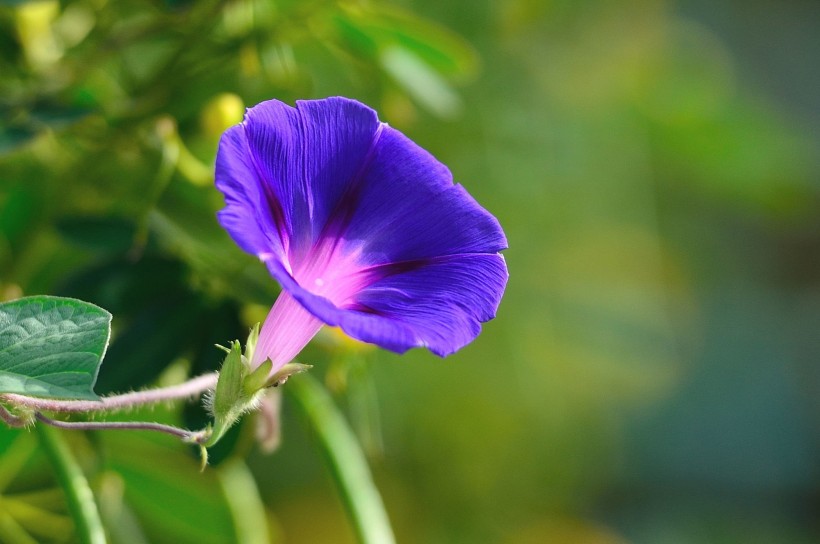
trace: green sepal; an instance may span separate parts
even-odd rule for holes
[[[258,342],[260,331],[260,323],[256,323],[252,328],[250,332],[247,340],[245,345],[245,349],[244,353],[246,362],[249,366],[253,359],[254,353]]]
[[[215,422],[207,440],[203,443],[203,447],[210,447],[216,444],[233,424],[246,412],[256,408],[272,367],[271,361],[267,360],[251,372],[250,365],[258,340],[260,327],[258,323],[251,329],[243,354],[241,344],[237,341],[232,342],[229,349],[217,346],[227,352],[219,376],[211,404],[211,411]]]
[[[290,376],[309,370],[311,366],[298,363],[287,364],[271,376],[273,365],[271,360],[267,359],[252,371],[250,366],[258,340],[260,328],[258,324],[251,329],[243,354],[240,343],[236,341],[232,342],[229,348],[217,347],[227,352],[219,376],[210,407],[214,422],[213,427],[205,431],[206,440],[201,443],[205,449],[216,444],[233,424],[245,413],[257,408],[265,389],[283,384]]]
[[[247,375],[243,381],[243,389],[247,395],[252,395],[258,391],[265,388],[268,384],[268,380],[273,366],[272,361],[268,358],[258,367]]]
[[[308,371],[312,368],[312,365],[297,363],[288,363],[267,380],[266,386],[271,387],[276,387],[285,383],[291,376]]]
[[[241,344],[235,340],[231,345],[230,350],[223,363],[211,403],[211,411],[214,418],[214,426],[207,441],[202,446],[210,447],[216,444],[233,424],[240,418],[242,414],[255,406],[256,400],[253,395],[248,395],[243,385],[248,373],[247,363],[243,359]]]
[[[241,345],[238,341],[234,341],[223,363],[218,379],[214,394],[212,409],[214,417],[218,420],[228,415],[243,395],[242,383],[246,373],[246,368],[242,361]]]

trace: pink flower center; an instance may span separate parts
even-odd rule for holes
[[[324,297],[338,307],[343,307],[351,302],[356,294],[371,282],[361,265],[356,262],[360,251],[344,248],[344,243],[335,239],[324,239],[313,247],[300,262],[289,263],[291,274],[301,287],[316,295]],[[285,290],[283,289],[270,311],[263,325],[251,365],[254,369],[268,358],[272,360],[274,373],[290,362],[321,329],[323,322],[309,312]]]

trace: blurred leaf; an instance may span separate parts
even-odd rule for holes
[[[62,130],[88,116],[92,112],[87,109],[68,107],[57,104],[43,103],[34,105],[32,110],[26,113],[15,112],[12,122],[0,123],[0,156],[14,151],[32,142],[46,130]],[[10,117],[9,111],[4,111],[4,117]]]
[[[418,57],[408,50],[397,46],[391,46],[384,49],[380,55],[379,59],[387,72],[414,98],[429,110],[439,116],[445,118],[455,116],[461,110],[461,99],[449,84]]]
[[[118,318],[114,336],[104,365],[98,379],[97,388],[100,393],[120,391],[152,383],[167,366],[179,357],[184,356],[191,361],[191,374],[199,374],[217,369],[223,357],[213,344],[223,344],[233,338],[243,337],[247,332],[238,319],[239,308],[235,303],[226,301],[216,303],[203,297],[203,293],[192,288],[189,269],[180,261],[158,256],[152,253],[133,263],[126,255],[89,268],[67,280],[60,289],[60,293],[89,300],[112,309]]]
[[[474,77],[478,69],[478,57],[469,45],[453,33],[402,11],[373,6],[366,8],[347,6],[332,16],[331,23],[342,45],[348,49],[379,64],[401,87],[427,109],[440,117],[451,117],[459,112],[461,101],[448,81],[459,81]]]
[[[729,53],[716,35],[705,28],[692,23],[685,24],[677,23],[669,31],[669,37],[651,52],[658,57],[654,59],[658,66],[643,77],[636,77],[633,81],[636,87],[635,105],[659,122],[671,125],[698,124],[721,111],[736,90],[734,67]]]
[[[36,106],[30,113],[29,116],[33,124],[38,125],[42,125],[57,130],[62,129],[85,118],[93,112],[89,109],[83,108],[68,107],[57,104],[44,103]]]
[[[51,487],[53,483],[51,472],[47,466],[43,449],[36,439],[33,433],[22,429],[12,429],[0,424],[0,500],[3,504],[3,508],[0,512],[0,539],[4,542],[14,543],[11,531],[23,536],[19,542],[56,542],[73,533],[73,525],[68,517],[65,517],[67,507],[62,490]]]
[[[91,444],[80,434],[71,433],[67,435],[78,459],[82,459],[100,506],[103,521],[113,544],[157,543],[182,544],[245,542],[268,543],[265,517],[255,485],[248,481],[247,467],[241,461],[233,460],[225,473],[211,467],[201,474],[198,463],[185,446],[166,437],[142,433],[114,433],[90,434]],[[50,488],[53,481],[49,467],[45,465],[42,450],[28,433],[0,426],[0,500],[37,507],[44,516],[65,515],[67,509],[61,492]],[[159,407],[130,414],[126,418],[144,419],[150,415],[152,419],[171,424],[176,423],[176,409],[169,410]],[[65,542],[69,535],[54,532],[45,518],[39,519],[40,528],[24,525],[31,533],[42,535],[36,541]],[[7,535],[0,524],[0,541],[5,543]],[[95,456],[94,443],[100,448],[100,456]],[[30,508],[20,513],[25,517],[33,512]],[[5,507],[1,514],[16,514]]]
[[[0,391],[42,397],[86,399],[98,399],[92,389],[97,376],[100,363],[107,347],[110,331],[111,314],[99,307],[78,300],[55,297],[37,296],[0,304]]]
[[[124,482],[124,500],[134,511],[151,543],[162,544],[220,544],[226,542],[237,542],[237,530],[231,515],[230,498],[223,493],[215,470],[199,471],[198,462],[186,453],[184,447],[176,443],[136,434],[108,433],[103,437],[107,453],[108,467],[122,477]]]
[[[814,193],[813,172],[814,143],[789,127],[773,113],[748,100],[736,98],[717,114],[699,123],[672,127],[661,125],[653,126],[659,160],[665,172],[675,173],[676,179],[690,183],[705,194],[743,205],[752,205],[762,211],[777,213],[812,212],[810,194]]]
[[[133,223],[124,218],[112,216],[105,217],[72,216],[59,219],[55,225],[57,229],[65,238],[71,242],[88,249],[116,253],[123,253],[132,247],[137,227]]]
[[[104,365],[101,369],[97,382],[97,390],[102,394],[141,387],[152,383],[169,364],[189,350],[198,337],[196,323],[207,318],[202,312],[202,301],[188,288],[186,267],[180,262],[148,255],[135,263],[123,257],[88,269],[69,279],[61,288],[62,293],[90,300],[110,308],[118,317],[114,336]]]
[[[127,319],[154,304],[167,305],[179,298],[181,292],[188,291],[188,283],[187,270],[182,262],[150,253],[135,262],[127,256],[120,256],[86,268],[74,275],[64,278],[59,290],[60,294],[90,301],[109,309],[120,318]]]
[[[277,284],[269,275],[264,265],[242,251],[236,246],[215,219],[214,198],[219,194],[210,188],[196,187],[186,183],[172,183],[164,194],[158,209],[151,216],[151,225],[163,248],[177,255],[188,264],[211,289],[222,294],[227,294],[236,299],[261,303],[267,305],[271,304],[278,292]]]
[[[22,126],[18,127],[0,127],[0,155],[11,152],[33,141],[39,135],[40,131],[28,126]]]
[[[118,335],[112,344],[106,364],[100,374],[98,382],[98,391],[105,392],[121,391],[145,386],[153,382],[167,366],[190,349],[192,337],[191,332],[202,317],[198,299],[189,296],[148,304],[133,318],[126,329]]]
[[[11,7],[16,6],[20,6],[24,4],[28,4],[37,2],[41,2],[44,0],[0,0],[0,6],[9,6]]]
[[[38,481],[33,475],[41,467],[34,462],[33,456],[38,455],[37,461],[41,461],[41,452],[34,437],[27,430],[10,428],[0,424],[0,493],[8,496],[11,488],[22,492],[29,491],[35,487],[43,485],[42,481]]]
[[[38,213],[41,207],[44,196],[37,186],[32,184],[15,184],[8,188],[3,187],[5,194],[0,193],[0,232],[10,243],[14,248],[21,244],[23,239],[34,230],[34,226],[39,220]]]
[[[410,13],[392,7],[371,5],[364,9],[361,5],[346,5],[334,16],[332,20],[340,37],[347,45],[365,55],[376,57],[383,48],[397,46],[410,51],[422,61],[444,76],[459,79],[475,77],[479,67],[479,59],[472,47],[461,37],[449,30],[417,17]]]

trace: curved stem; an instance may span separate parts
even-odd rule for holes
[[[303,374],[290,380],[286,389],[293,393],[308,421],[315,432],[329,466],[333,478],[340,491],[345,507],[352,522],[359,540],[362,544],[393,544],[395,540],[388,517],[379,493],[374,483],[366,460],[353,432],[325,389],[311,376]]]
[[[24,427],[26,423],[25,419],[17,416],[8,411],[4,406],[0,405],[0,419],[4,422],[10,427]]]
[[[55,470],[57,478],[64,492],[79,541],[83,544],[106,544],[105,534],[98,509],[88,482],[72,452],[57,430],[38,425],[36,429],[43,447]]]
[[[24,406],[37,410],[56,412],[84,412],[103,411],[127,408],[179,399],[195,397],[214,387],[217,381],[217,373],[211,373],[196,377],[177,385],[104,397],[100,401],[66,400],[43,399],[16,394],[6,394],[1,397],[13,405]]]
[[[75,430],[147,430],[161,432],[189,441],[199,433],[164,424],[149,422],[134,422],[130,421],[122,422],[106,422],[66,421],[56,420],[48,417],[39,412],[34,415],[38,421],[54,427]]]

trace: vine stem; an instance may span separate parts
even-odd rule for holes
[[[218,377],[217,373],[210,373],[196,377],[177,385],[104,397],[97,401],[44,399],[15,394],[5,394],[0,398],[13,405],[27,407],[34,410],[66,413],[104,411],[128,408],[167,401],[195,397],[215,387]],[[0,412],[0,417],[6,418]]]
[[[78,540],[83,544],[106,544],[106,538],[99,512],[92,492],[88,482],[70,448],[58,431],[47,427],[38,426],[36,429],[41,443],[55,470],[57,478],[64,492],[71,516],[74,522]]]
[[[0,420],[1,420],[11,427],[26,427],[26,422],[24,418],[15,415],[8,411],[4,406],[0,405]]]
[[[200,438],[206,435],[200,431],[191,431],[169,425],[151,422],[145,422],[119,421],[115,422],[75,421],[66,421],[56,420],[48,417],[39,412],[34,414],[38,421],[53,427],[76,430],[147,430],[160,432],[180,438],[185,441],[198,443]]]

